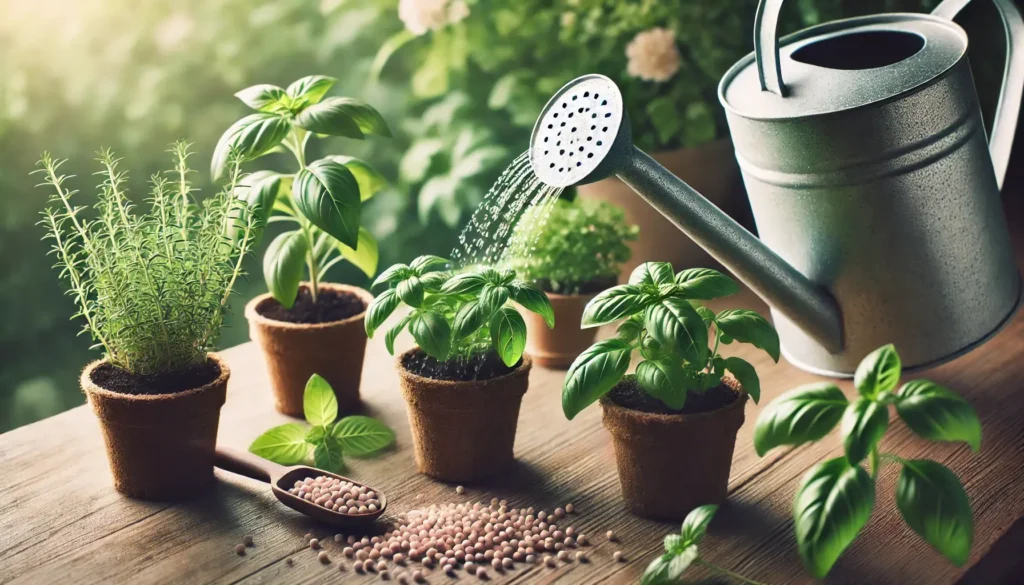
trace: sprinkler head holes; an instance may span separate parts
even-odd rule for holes
[[[580,77],[563,86],[548,102],[534,127],[529,150],[531,166],[538,179],[553,187],[565,187],[597,181],[613,174],[615,165],[631,142],[631,134],[620,91],[612,80],[602,75],[591,74]]]

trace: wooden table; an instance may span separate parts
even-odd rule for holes
[[[334,534],[277,503],[264,484],[218,471],[218,485],[203,498],[172,505],[130,500],[112,490],[97,423],[86,405],[5,434],[0,439],[0,583],[35,585],[53,583],[215,583],[220,584],[377,582],[379,577],[340,572],[336,562],[324,567],[304,545],[302,535],[313,527],[321,535]],[[590,563],[519,569],[492,581],[524,583],[634,583],[661,548],[662,537],[679,526],[637,519],[623,510],[610,439],[600,423],[600,408],[591,408],[569,423],[560,410],[561,372],[535,368],[522,410],[516,447],[518,466],[506,475],[457,497],[452,487],[416,474],[405,410],[390,357],[379,338],[370,343],[362,381],[368,411],[397,430],[397,449],[377,459],[349,459],[351,475],[386,491],[393,512],[435,503],[506,498],[515,505],[552,509],[569,502],[575,503],[574,526],[595,537]],[[960,583],[969,584],[1024,583],[1024,312],[984,348],[923,375],[960,392],[976,407],[983,424],[983,446],[978,456],[962,445],[929,443],[915,437],[898,421],[892,425],[882,448],[905,457],[931,457],[951,467],[964,483],[975,512],[975,542],[968,566],[955,569],[903,524],[892,499],[897,468],[885,467],[880,474],[877,502],[869,525],[834,568],[828,583]],[[749,402],[732,466],[729,500],[712,523],[702,555],[710,561],[767,584],[810,583],[795,551],[790,505],[800,478],[815,462],[842,454],[837,432],[818,444],[757,456],[752,449],[752,425],[761,407]],[[251,343],[222,352],[232,370],[227,402],[221,415],[220,444],[244,448],[265,428],[290,420],[274,411],[261,357]],[[791,387],[818,379],[783,362],[775,366],[762,352],[740,350],[761,372],[764,404]],[[253,534],[257,545],[243,558],[232,551],[245,534]],[[759,300],[745,292],[727,304],[764,310]],[[601,535],[611,528],[622,537],[619,544],[608,543]],[[625,551],[626,563],[612,562],[613,550]],[[435,572],[428,582],[445,584],[450,578]],[[336,561],[342,558],[333,541],[326,546]],[[848,396],[856,394],[849,382],[842,382]],[[457,582],[478,582],[462,573]]]

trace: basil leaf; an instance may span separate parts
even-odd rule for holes
[[[357,183],[351,172],[343,165],[328,159],[322,159],[313,162],[296,175],[293,195],[297,208],[309,221],[341,242],[353,248],[358,247],[358,231],[361,213],[361,207]]]
[[[383,118],[376,110],[364,102],[349,97],[331,97],[307,107],[295,117],[295,125],[318,134],[338,136],[360,139],[367,133],[391,138],[391,132]]]
[[[718,505],[703,505],[696,508],[689,513],[684,520],[681,531],[681,535],[687,544],[699,544],[703,539],[706,533],[707,528],[718,509]]]
[[[305,458],[308,452],[308,445],[305,440],[307,432],[306,427],[299,423],[289,423],[271,428],[255,439],[249,448],[249,452],[282,465],[295,465],[301,463]]]
[[[503,307],[510,297],[510,292],[508,288],[504,286],[497,286],[493,284],[486,284],[481,290],[479,300],[480,306],[487,316],[491,316],[494,312]]]
[[[865,458],[882,437],[887,429],[889,421],[888,410],[887,406],[867,398],[861,397],[846,408],[841,423],[841,432],[843,436],[846,458],[851,465],[856,465]]]
[[[562,396],[562,407],[566,418],[571,420],[581,411],[612,389],[624,376],[629,366],[632,346],[622,339],[614,338],[597,342],[577,357],[569,368],[564,381]]]
[[[421,276],[427,271],[436,266],[447,266],[451,262],[447,259],[433,255],[422,255],[413,260],[409,267],[418,275]]]
[[[708,332],[703,320],[693,307],[686,300],[675,298],[666,298],[659,303],[646,308],[645,319],[648,333],[668,350],[681,356],[687,361],[702,369],[708,357]]]
[[[715,315],[711,310],[706,308],[706,307],[698,305],[694,307],[698,314],[701,316],[705,323],[705,326],[709,328],[714,323]]]
[[[712,269],[704,268],[693,268],[682,271],[675,275],[676,293],[686,298],[695,299],[711,299],[728,296],[737,293],[739,288],[733,280],[720,272]]]
[[[483,308],[478,301],[474,300],[467,302],[461,306],[455,316],[453,328],[453,338],[457,340],[463,339],[471,335],[477,331],[487,322],[489,315],[485,313]]]
[[[324,158],[326,158],[343,165],[350,171],[355,178],[358,184],[361,202],[369,199],[382,189],[386,187],[388,183],[384,176],[366,162],[358,158],[349,156],[339,155],[330,155]]]
[[[301,99],[306,104],[313,104],[319,102],[335,83],[336,79],[328,76],[318,75],[310,75],[302,78],[290,84],[286,90],[287,95],[295,99]]]
[[[677,554],[667,553],[655,559],[649,564],[641,578],[640,585],[671,585],[679,583],[682,575],[698,557],[698,548],[694,545],[690,545]]]
[[[376,272],[379,259],[379,249],[377,241],[367,229],[361,226],[358,228],[357,244],[356,248],[352,248],[334,239],[337,248],[343,257],[363,272],[368,277],[372,277]]]
[[[412,318],[410,331],[420,348],[426,353],[436,359],[443,361],[447,359],[451,348],[451,331],[448,323],[443,316],[435,313],[421,313]]]
[[[759,456],[763,456],[768,450],[783,445],[798,445],[820,439],[833,429],[840,420],[848,404],[846,397],[838,387],[831,383],[814,383],[798,387],[783,394],[764,408],[758,417],[754,432],[754,440],[755,448]]]
[[[286,96],[285,90],[277,86],[269,84],[259,84],[248,87],[233,94],[241,101],[254,110],[265,112],[272,112],[279,111],[286,109],[282,101]]]
[[[440,293],[449,295],[460,294],[472,294],[480,291],[487,282],[482,275],[475,273],[464,273],[455,275],[444,284],[441,289]]]
[[[549,328],[555,327],[555,315],[550,301],[545,293],[523,282],[513,282],[511,286],[512,296],[513,300],[526,309],[542,317]]]
[[[310,428],[305,438],[306,443],[314,445],[321,441],[325,434],[327,434],[326,426],[318,425]]]
[[[645,262],[634,269],[629,278],[628,284],[636,286],[647,285],[652,285],[673,284],[675,281],[675,275],[671,264],[664,262]]]
[[[863,396],[874,397],[881,392],[893,390],[898,384],[901,374],[901,360],[892,344],[888,344],[873,351],[860,362],[854,375],[854,385]]]
[[[849,465],[844,456],[825,461],[815,466],[804,476],[794,502],[795,529],[799,553],[808,572],[818,579],[824,578],[839,557],[853,541],[869,519],[875,499],[874,482],[863,468]]]
[[[395,264],[382,272],[374,281],[371,285],[372,289],[383,283],[391,283],[400,281],[413,275],[412,270],[404,264]]]
[[[215,148],[211,163],[211,171],[214,181],[218,181],[222,178],[231,157],[231,153],[235,152],[244,161],[253,159],[267,153],[279,144],[287,135],[292,127],[287,119],[276,114],[260,112],[245,117],[232,124],[221,136]]]
[[[440,271],[436,272],[429,272],[420,276],[420,280],[424,287],[425,291],[430,292],[439,292],[445,283],[451,278],[451,273],[444,271]]]
[[[294,305],[306,260],[308,255],[308,243],[303,233],[297,230],[283,233],[275,238],[268,247],[263,259],[263,270],[265,279],[269,292],[284,308],[289,309]]]
[[[760,385],[759,378],[754,367],[746,361],[738,357],[731,357],[723,359],[724,368],[730,372],[736,379],[742,387],[751,397],[756,405],[759,401],[760,395]]]
[[[684,407],[689,389],[685,373],[679,364],[670,360],[646,360],[637,365],[635,374],[637,382],[647,393],[661,401],[669,408],[678,411]]]
[[[371,455],[393,444],[395,439],[395,433],[382,422],[370,417],[357,415],[342,418],[333,428],[331,434],[336,439],[345,453],[359,457]]]
[[[754,311],[741,309],[723,311],[716,316],[715,321],[718,328],[728,336],[735,340],[745,343],[749,343],[767,352],[777,364],[780,356],[780,343],[778,335],[774,327],[763,317]]]
[[[396,289],[388,289],[376,297],[367,310],[365,321],[365,330],[369,338],[372,338],[376,330],[382,325],[398,306],[400,301],[395,290]]]
[[[423,301],[424,295],[424,289],[418,277],[411,276],[398,284],[396,291],[399,298],[407,305],[413,307],[420,307]]]
[[[407,315],[400,320],[399,323],[387,331],[385,335],[385,343],[387,351],[390,355],[394,355],[394,341],[401,332],[411,321],[411,317]]]
[[[526,324],[522,317],[517,310],[511,307],[502,307],[491,317],[490,324],[491,341],[502,360],[508,367],[512,367],[519,363],[526,346]]]
[[[282,175],[269,171],[258,171],[242,178],[233,193],[237,199],[245,203],[246,209],[254,216],[253,227],[257,230],[261,230],[266,227],[276,200],[281,189],[282,181]],[[234,241],[238,236],[238,229],[234,221],[229,226],[229,237]]]
[[[954,473],[946,467],[933,461],[920,459],[905,461],[896,486],[896,503],[905,521],[912,529],[956,566],[961,566],[968,560],[973,539],[974,531],[972,512],[968,498],[960,482]]]
[[[337,417],[338,407],[334,390],[326,380],[318,374],[313,374],[307,382],[304,392],[303,401],[304,415],[309,424],[326,426],[334,422]]]
[[[975,411],[968,402],[958,395],[943,387],[927,380],[914,380],[903,385],[898,393],[896,408],[898,415],[914,433],[926,439],[944,441],[965,441],[975,453],[980,450],[982,430],[980,422]]]
[[[325,435],[320,443],[315,446],[314,451],[314,461],[317,468],[333,472],[338,472],[344,469],[344,464],[342,456],[342,449],[336,438],[330,435]]]
[[[588,302],[584,310],[581,322],[582,327],[587,328],[610,323],[630,316],[642,310],[644,306],[645,298],[638,287],[631,285],[620,285],[601,292]]]
[[[638,339],[644,328],[644,325],[642,316],[636,315],[624,321],[617,329],[617,333],[620,338],[628,342],[632,342]]]

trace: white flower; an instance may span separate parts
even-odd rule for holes
[[[416,35],[421,35],[431,30],[437,30],[447,25],[457,23],[469,15],[468,5],[462,0],[399,0],[398,14],[406,29]]]
[[[629,75],[649,81],[662,82],[666,81],[674,75],[680,68],[680,55],[675,43],[675,35],[671,30],[661,27],[657,27],[638,33],[625,49],[628,60],[627,70]]]

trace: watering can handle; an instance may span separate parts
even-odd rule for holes
[[[1001,189],[1005,177],[1024,90],[1024,22],[1012,0],[993,0],[1004,24],[1007,56],[1000,96],[990,138],[990,150],[998,185]],[[761,89],[785,97],[788,92],[781,75],[777,29],[779,15],[784,0],[760,0],[755,17],[754,51]],[[944,0],[931,14],[952,20],[971,0]]]

